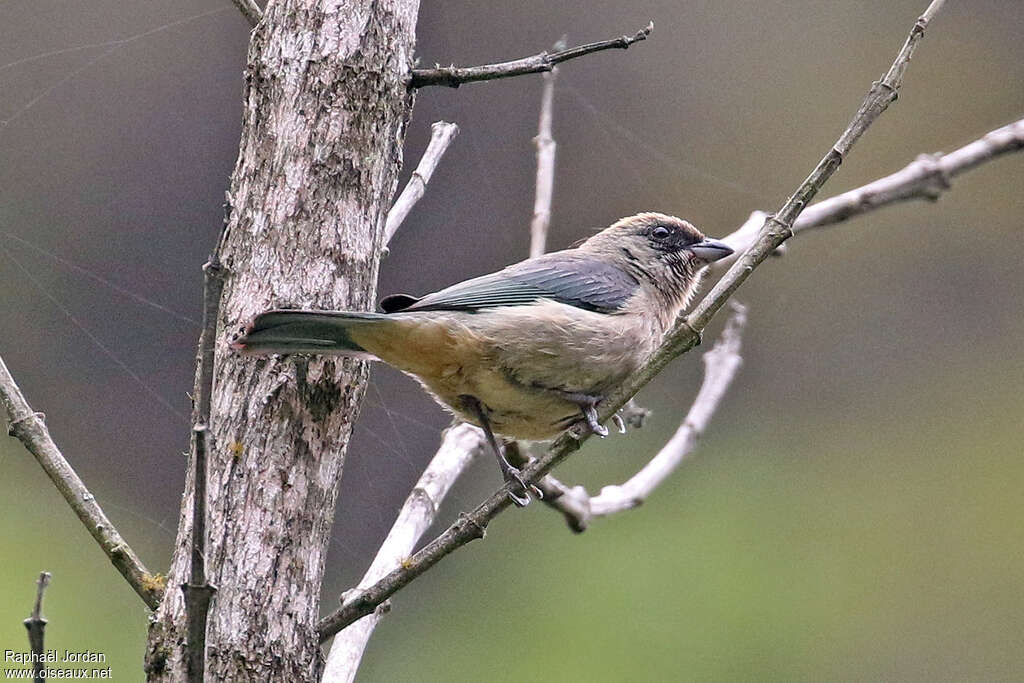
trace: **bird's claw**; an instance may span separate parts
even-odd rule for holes
[[[620,434],[626,434],[626,427],[625,423],[623,419],[619,413],[613,414],[612,419],[617,429]]]
[[[538,499],[543,499],[543,492],[537,486],[528,483],[523,479],[519,470],[510,466],[504,473],[506,482],[508,486],[506,493],[516,506],[521,507],[527,506],[531,500],[530,496],[531,494]]]
[[[530,503],[530,499],[528,495],[521,496],[516,494],[511,488],[506,490],[506,495],[512,500],[513,504],[520,508],[525,507]]]
[[[608,435],[608,428],[597,421],[597,409],[592,406],[594,405],[588,405],[588,407],[583,410],[584,417],[587,418],[587,424],[590,428],[590,430],[602,438]]]
[[[606,437],[609,433],[608,429],[598,422],[598,415],[596,409],[592,404],[584,408],[583,411],[587,423],[592,432],[602,438]]]

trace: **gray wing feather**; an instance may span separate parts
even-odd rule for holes
[[[549,254],[515,264],[501,271],[462,282],[428,295],[401,309],[392,306],[390,310],[421,311],[454,310],[469,311],[496,307],[526,305],[542,299],[549,299],[586,310],[608,313],[618,310],[632,295],[639,285],[633,277],[612,264],[597,260],[589,255],[568,250]]]

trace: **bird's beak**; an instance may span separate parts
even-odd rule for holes
[[[732,254],[734,250],[723,242],[713,239],[705,239],[687,248],[697,257],[707,263],[715,262]]]

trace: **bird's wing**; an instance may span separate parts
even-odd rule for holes
[[[518,263],[498,272],[465,281],[417,299],[408,295],[392,295],[380,303],[385,312],[457,310],[470,312],[487,308],[526,305],[545,298],[586,310],[609,313],[617,310],[632,296],[639,284],[632,276],[613,265],[593,258],[587,254],[568,250],[553,253]]]

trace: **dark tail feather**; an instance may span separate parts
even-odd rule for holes
[[[257,315],[243,335],[232,343],[232,347],[248,353],[275,354],[292,354],[296,353],[317,354],[338,354],[352,356],[367,356],[368,352],[352,339],[350,332],[354,327],[376,324],[387,318],[383,314],[333,311],[273,310]]]

